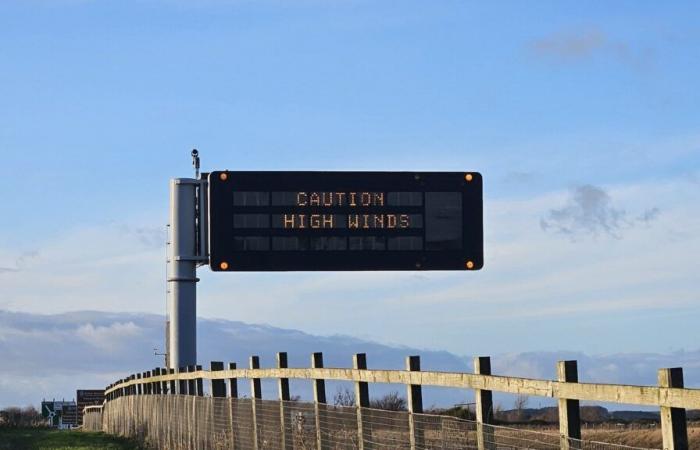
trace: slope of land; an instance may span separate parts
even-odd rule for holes
[[[64,431],[45,428],[6,428],[0,427],[0,450],[66,450],[70,449],[91,450],[139,450],[143,448],[134,441],[119,437],[107,435],[103,433],[93,433],[77,431]]]

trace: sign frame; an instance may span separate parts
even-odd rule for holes
[[[483,268],[483,179],[479,172],[352,172],[310,171],[215,171],[208,174],[208,218],[209,264],[212,271],[236,272],[305,271],[407,271],[439,270],[477,270]],[[241,206],[234,206],[233,194],[237,192],[410,192],[433,193],[460,192],[462,197],[462,247],[458,250],[302,250],[236,250],[233,245],[234,227],[234,214],[241,211]],[[273,205],[269,203],[263,206],[243,206],[246,212],[266,214],[328,212],[359,211],[349,207],[333,206],[332,210],[321,207],[290,205]],[[425,233],[423,225],[423,231],[387,229],[361,230],[332,230],[332,235],[363,236],[398,236]],[[277,229],[268,227],[266,236],[312,236],[320,234],[318,229]],[[425,212],[426,206],[381,206],[381,211]],[[236,236],[250,235],[256,231],[237,230]],[[379,206],[361,211],[380,211]]]

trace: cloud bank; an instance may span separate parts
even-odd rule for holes
[[[100,388],[129,374],[162,366],[162,358],[153,354],[153,347],[162,348],[163,316],[121,313],[76,312],[54,315],[15,313],[0,310],[0,360],[12,362],[0,367],[0,406],[37,404],[43,398],[73,398],[76,389]],[[200,361],[205,367],[210,360],[235,361],[245,367],[250,354],[260,355],[262,367],[273,367],[276,351],[288,351],[290,367],[308,367],[311,352],[323,351],[326,367],[350,367],[352,354],[366,352],[369,368],[402,369],[406,355],[421,354],[423,370],[471,372],[472,356],[386,345],[346,336],[316,336],[294,330],[222,320],[200,319],[198,323],[199,332],[198,343]],[[686,386],[700,385],[700,350],[666,353],[595,355],[572,351],[511,353],[493,356],[494,374],[555,379],[555,361],[566,359],[578,359],[581,381],[638,384],[654,384],[657,368],[679,366],[685,367]],[[445,406],[466,401],[469,394],[460,390],[432,388],[426,390],[426,403]],[[305,399],[310,398],[311,391],[307,383],[295,382],[291,388]],[[401,387],[373,385],[371,391],[374,397],[394,389],[402,392]],[[266,383],[263,395],[273,398],[276,394],[274,383]],[[327,392],[332,393],[339,386],[330,382]],[[471,351],[467,344],[465,352]]]
[[[550,209],[546,217],[540,219],[540,227],[545,231],[563,234],[574,240],[580,237],[606,235],[618,239],[622,238],[622,233],[640,223],[648,224],[658,217],[660,211],[658,207],[647,209],[637,216],[633,218],[623,209],[614,206],[610,195],[602,188],[591,185],[585,185],[572,188],[566,205],[560,208]]]
[[[562,63],[587,60],[600,55],[619,63],[637,69],[644,69],[653,65],[655,60],[653,51],[649,48],[637,46],[614,38],[608,33],[596,28],[562,31],[538,38],[530,43],[530,49],[537,57]]]

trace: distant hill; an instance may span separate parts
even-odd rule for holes
[[[159,315],[84,311],[53,315],[18,313],[0,310],[0,361],[11,362],[0,364],[0,407],[15,405],[38,405],[43,397],[72,399],[77,388],[100,388],[129,374],[163,366],[163,356],[155,356],[153,348],[164,348],[164,317]],[[299,331],[225,320],[198,319],[198,359],[205,368],[211,360],[233,361],[246,368],[250,355],[260,355],[261,367],[274,367],[276,352],[287,351],[290,367],[309,367],[311,352],[324,352],[324,362],[327,367],[351,367],[353,353],[366,353],[369,368],[404,369],[406,356],[420,354],[423,370],[468,371],[470,367],[465,358],[446,352],[385,345],[347,336],[315,336]],[[427,389],[425,403],[448,404],[464,402],[467,394],[463,390]],[[292,380],[292,393],[309,400],[312,391],[306,382]],[[372,385],[371,396],[380,396],[393,389],[404,395],[402,386]],[[263,382],[263,396],[276,396],[275,382]],[[329,382],[327,388],[329,397],[343,384]]]
[[[625,410],[611,411],[604,407],[598,406],[582,406],[580,409],[582,422],[593,423],[598,423],[614,421],[632,422],[645,421],[659,421],[660,417],[658,412],[650,411],[629,411]],[[543,408],[527,408],[519,410],[513,409],[502,411],[497,414],[497,419],[504,422],[514,423],[531,422],[558,423],[558,409],[555,407],[545,407]]]
[[[545,407],[541,408],[535,408],[513,409],[502,411],[497,414],[497,418],[499,421],[515,423],[518,422],[539,422],[554,423],[558,422],[558,411],[557,407]],[[581,409],[581,419],[585,422],[603,422],[609,420],[611,416],[606,408],[597,406],[583,406]]]
[[[0,406],[39,404],[43,397],[72,399],[77,388],[100,388],[124,376],[164,365],[162,357],[154,355],[153,348],[164,348],[164,316],[151,314],[115,313],[86,311],[49,315],[21,313],[0,310],[0,386]],[[388,345],[347,336],[315,336],[301,331],[225,320],[199,318],[198,323],[198,355],[201,364],[206,367],[211,360],[235,361],[243,368],[252,354],[260,355],[262,368],[275,365],[275,352],[288,351],[290,367],[309,367],[311,352],[323,351],[326,367],[350,367],[353,353],[366,352],[369,368],[402,369],[407,355],[420,354],[423,370],[448,371],[472,371],[471,356],[457,355],[443,351]],[[579,361],[579,379],[583,382],[596,382],[655,385],[657,368],[683,366],[686,387],[700,386],[700,350],[666,354],[634,354],[590,355],[578,352],[561,351],[492,355],[493,374],[538,378],[554,379],[556,360],[575,359]],[[424,405],[446,407],[473,401],[473,393],[467,390],[435,388],[425,388]],[[404,386],[372,384],[369,395],[376,397],[393,390],[404,396]],[[311,391],[306,381],[292,381],[292,393],[306,399],[310,398]],[[505,409],[511,408],[515,397],[504,394],[495,394],[494,403]],[[541,409],[554,406],[553,399],[531,397],[529,403]],[[276,396],[276,390],[274,382],[263,383],[263,396]],[[335,390],[350,384],[328,382],[328,394],[331,399]],[[531,414],[549,417],[546,411]],[[617,409],[614,405],[602,405],[610,410]],[[465,342],[465,355],[469,353],[469,344]]]

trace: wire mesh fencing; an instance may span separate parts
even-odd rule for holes
[[[102,431],[102,407],[90,407],[85,410],[83,414],[83,431],[97,432]]]
[[[141,395],[120,397],[105,404],[101,414],[91,412],[85,416],[85,430],[101,429],[107,433],[136,438],[155,448],[216,450],[223,449],[341,450],[372,449],[440,450],[457,449],[511,450],[520,449],[545,450],[567,447],[573,450],[636,450],[636,447],[570,439],[565,443],[554,433],[483,424],[450,416],[426,414],[410,414],[405,411],[391,411],[290,401],[209,397],[182,395]]]

